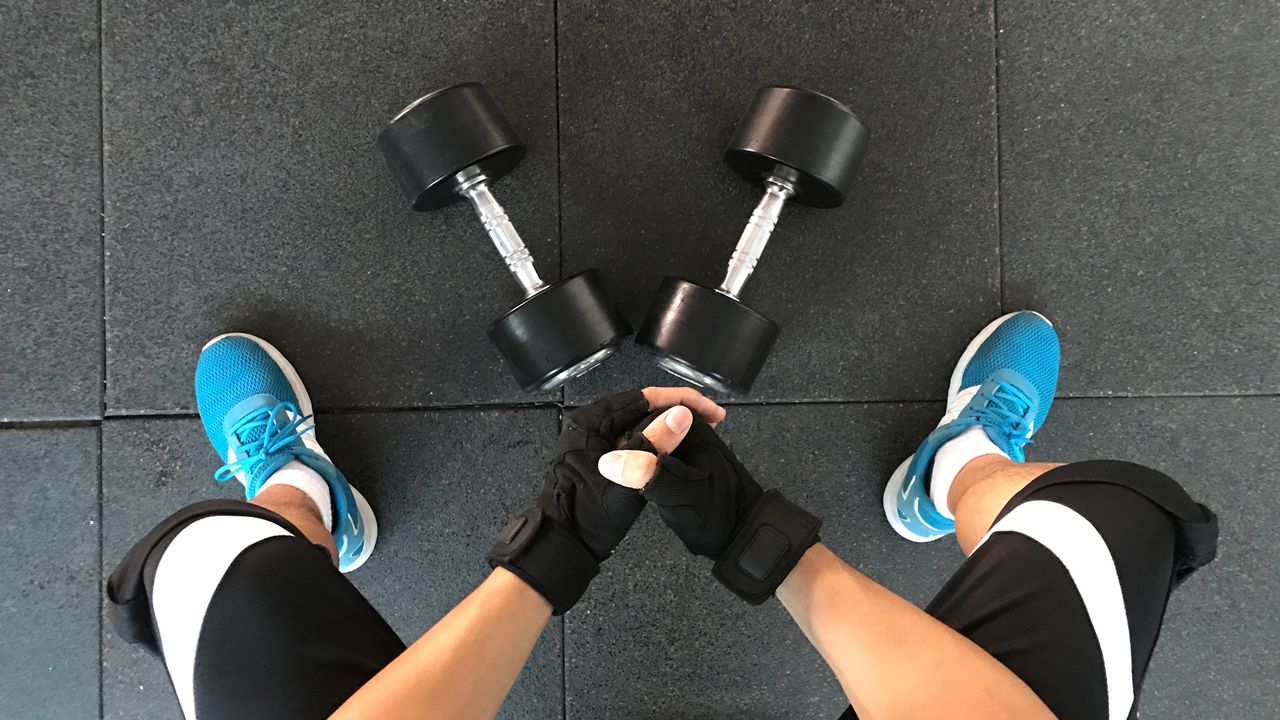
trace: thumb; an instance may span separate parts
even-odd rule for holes
[[[640,490],[652,479],[658,467],[658,458],[651,453],[638,450],[618,450],[605,453],[598,462],[598,469],[601,475],[615,483],[630,488]]]

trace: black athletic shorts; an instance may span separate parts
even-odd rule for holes
[[[1167,476],[1137,465],[1109,460],[1064,465],[1039,477],[1010,501],[981,545],[946,584],[926,610],[979,645],[1018,675],[1063,720],[1134,717],[1146,667],[1154,649],[1170,592],[1195,569],[1211,561],[1216,552],[1217,520]],[[119,634],[162,655],[181,698],[200,720],[322,719],[406,648],[380,615],[330,563],[326,552],[302,539],[284,519],[246,502],[211,501],[186,508],[163,522],[127,554],[108,580],[108,611]],[[173,541],[208,519],[254,527],[242,548],[235,549],[190,621],[166,608],[157,622],[159,606],[173,607],[172,592],[155,587],[165,553],[201,552],[194,542]],[[189,640],[163,626],[188,622]],[[857,717],[850,708],[841,719]]]

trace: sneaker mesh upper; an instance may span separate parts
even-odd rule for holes
[[[984,341],[968,364],[962,376],[960,389],[982,384],[995,370],[1006,369],[1013,370],[1024,377],[1035,387],[1040,399],[1035,425],[1036,430],[1042,427],[1056,391],[1060,355],[1059,340],[1052,326],[1043,317],[1031,312],[1021,312],[1004,322]]]
[[[195,376],[195,389],[198,408],[208,438],[225,462],[227,455],[227,443],[223,428],[224,418],[229,410],[244,399],[257,394],[268,394],[280,401],[297,404],[298,400],[282,370],[261,346],[248,338],[232,336],[218,341],[204,350],[199,359]]]

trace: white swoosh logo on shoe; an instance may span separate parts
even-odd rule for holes
[[[900,497],[902,501],[907,501],[909,498],[909,492],[916,480],[916,476],[912,476],[904,483],[900,489]]]
[[[348,535],[344,533],[339,541],[338,551],[340,556],[346,556],[348,553]],[[362,530],[357,524],[357,519],[348,512],[346,516],[346,520],[353,529]],[[363,537],[353,550],[357,552],[363,548]]]

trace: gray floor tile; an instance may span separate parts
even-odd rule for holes
[[[0,2],[0,81],[5,96],[0,105],[0,321],[0,420],[91,418],[101,415],[102,377],[101,224],[100,118],[97,13],[94,4],[59,1],[51,3],[10,2]]]
[[[564,268],[601,266],[629,316],[639,321],[662,276],[675,274],[713,285],[719,282],[734,244],[760,195],[728,170],[720,159],[734,124],[760,84],[798,84],[826,92],[849,103],[871,129],[871,145],[848,204],[836,210],[788,208],[743,299],[781,325],[783,334],[753,392],[759,399],[940,399],[949,369],[931,349],[958,347],[998,311],[993,32],[990,2],[886,4],[813,3],[780,12],[776,4],[757,1],[713,6],[562,2],[558,8]],[[632,347],[627,358],[600,369],[569,390],[575,401],[643,377],[639,353]]]
[[[1058,324],[1067,346],[1062,393],[1071,395],[1275,392],[1280,389],[1280,316],[1274,312],[1280,289],[1280,248],[1275,231],[1280,215],[1274,189],[1280,182],[1280,115],[1275,100],[1280,93],[1280,6],[1269,0],[1208,3],[1168,0],[1151,3],[1064,3],[1045,0],[1000,6],[1000,127],[1005,306],[1041,308]]]
[[[1164,471],[1182,483],[1196,499],[1213,509],[1221,520],[1219,559],[1188,580],[1171,598],[1162,635],[1151,665],[1140,707],[1144,718],[1199,718],[1222,717],[1262,720],[1280,716],[1280,696],[1274,682],[1280,675],[1280,652],[1273,640],[1280,615],[1280,566],[1274,549],[1280,545],[1280,532],[1263,509],[1274,504],[1277,497],[1271,471],[1280,461],[1273,439],[1280,430],[1280,398],[1190,398],[1172,399],[1059,400],[1034,448],[1037,459],[1078,459],[1112,457],[1143,463]]]
[[[549,409],[530,409],[321,416],[319,435],[333,458],[368,496],[379,513],[380,535],[377,553],[352,579],[406,641],[413,641],[485,576],[484,556],[505,519],[533,497],[556,430],[556,411]],[[108,571],[134,539],[165,515],[187,503],[214,496],[235,496],[235,488],[217,488],[209,477],[217,463],[195,420],[112,421],[105,425],[104,571]],[[104,704],[107,718],[176,717],[176,705],[161,664],[122,642],[107,628],[104,640]],[[561,714],[561,627],[554,621],[539,643],[504,712],[504,718],[559,718]]]
[[[0,524],[0,540],[10,561],[0,565],[0,627],[4,628],[5,641],[0,647],[0,716],[35,720],[96,717],[98,708],[98,585],[95,569],[98,558],[98,432],[96,428],[0,430],[0,486],[6,489],[6,521]]]
[[[738,600],[711,578],[709,561],[691,557],[651,510],[647,511],[576,609],[566,616],[567,700],[570,720],[626,718],[836,718],[846,703],[835,678],[777,602],[754,608]],[[791,406],[733,407],[723,430],[762,485],[775,487],[824,516],[823,540],[866,574],[918,604],[926,602],[963,558],[954,544],[912,545],[898,538],[883,520],[881,492],[889,474],[943,411],[935,403]]]
[[[520,297],[470,209],[459,206],[423,216],[405,209],[372,143],[378,131],[408,100],[464,79],[485,81],[531,150],[523,165],[495,189],[549,275],[558,267],[554,70],[551,4],[497,0],[476,4],[377,2],[318,13],[312,7],[106,1],[104,7],[107,242],[108,405],[112,412],[164,412],[191,408],[190,376],[199,346],[219,331],[242,330],[264,335],[292,357],[324,407],[400,407],[525,399],[485,337],[486,325]]]

